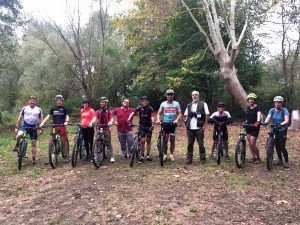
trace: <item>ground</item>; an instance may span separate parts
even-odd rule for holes
[[[290,170],[286,170],[279,166],[275,166],[271,172],[266,169],[264,149],[267,133],[267,128],[262,128],[258,143],[259,148],[262,153],[263,162],[259,165],[247,164],[244,169],[237,169],[233,160],[226,162],[222,159],[221,166],[217,165],[215,160],[208,159],[204,165],[199,162],[198,149],[195,145],[195,157],[192,165],[185,165],[186,144],[187,140],[184,127],[180,126],[177,131],[176,144],[176,163],[167,162],[164,168],[160,167],[154,143],[157,137],[158,126],[154,135],[152,148],[154,161],[141,164],[134,164],[133,168],[128,167],[129,161],[121,159],[119,145],[117,141],[115,128],[113,128],[113,144],[116,155],[116,164],[111,164],[107,161],[102,168],[96,170],[92,163],[81,162],[73,169],[70,164],[60,163],[56,169],[44,164],[47,160],[47,150],[48,134],[41,135],[38,151],[38,163],[34,167],[30,162],[30,150],[21,172],[17,171],[16,154],[10,150],[14,144],[13,133],[2,134],[0,140],[0,224],[147,224],[151,225],[166,224],[300,224],[300,143],[299,132],[289,132],[287,144],[290,160]],[[229,130],[230,138],[230,153],[232,160],[234,153],[234,144],[239,132],[239,126],[231,126]],[[211,125],[206,131],[205,144],[208,156],[212,138],[211,131]],[[70,136],[74,138],[74,132],[70,131]]]

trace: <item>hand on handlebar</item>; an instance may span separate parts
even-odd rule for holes
[[[159,121],[155,121],[157,122],[155,123],[160,125],[161,123],[162,122],[158,120]]]

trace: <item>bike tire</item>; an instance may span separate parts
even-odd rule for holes
[[[235,151],[235,160],[237,168],[243,168],[245,164],[246,154],[246,144],[245,140],[243,140],[239,139],[236,144]]]
[[[58,148],[58,144],[56,142],[52,141],[52,139],[51,137],[48,149],[49,157],[49,162],[50,166],[54,169],[57,167],[58,163],[58,153],[59,155]]]
[[[99,140],[98,140],[94,143],[92,151],[92,160],[95,167],[98,168],[102,166],[104,159],[105,154],[104,152],[105,150],[103,141]]]
[[[138,150],[138,145],[137,140],[134,140],[134,143],[131,149],[131,153],[130,166],[131,167],[133,166],[135,158],[136,158],[138,153],[137,154]]]
[[[75,167],[77,163],[78,157],[78,153],[81,151],[77,148],[80,148],[79,143],[80,145],[79,141],[79,137],[77,136],[75,136],[74,140],[74,144],[72,154],[72,159],[71,161],[72,167]]]
[[[272,138],[268,138],[266,147],[267,163],[267,168],[269,171],[272,170],[273,165],[273,161],[274,147],[274,140]]]
[[[217,151],[217,163],[219,166],[221,162],[222,148],[223,148],[222,143],[222,136],[220,135],[218,135]]]
[[[25,155],[27,145],[25,141],[21,140],[19,145],[18,152],[18,170],[21,170],[22,168],[22,161],[24,157],[24,153]]]
[[[160,134],[160,146],[161,146],[159,154],[160,160],[160,166],[163,167],[164,165],[164,158],[163,160],[164,156],[164,146],[165,148],[164,140],[164,136]]]

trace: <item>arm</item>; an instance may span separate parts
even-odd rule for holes
[[[19,127],[21,122],[23,119],[24,118],[22,114],[20,112],[20,115],[19,115],[17,120],[16,123],[15,133],[19,132],[18,131],[18,127]]]
[[[176,120],[172,122],[175,124],[178,124],[178,122],[182,116],[182,112],[180,111],[177,116]]]
[[[50,116],[49,113],[40,124],[40,127],[43,127],[45,123],[49,120]]]
[[[271,115],[269,113],[265,120],[265,123],[269,123],[271,119]]]
[[[132,123],[130,122],[135,114],[133,111],[128,118],[127,121],[128,123]]]
[[[65,120],[64,125],[67,126],[70,118],[69,115],[66,115],[66,116]]]
[[[289,123],[289,116],[287,115],[284,116],[284,121],[281,123],[279,124],[283,126]]]
[[[206,114],[204,123],[203,128],[204,131],[205,129],[209,119],[209,114]]]
[[[89,124],[89,127],[92,127],[95,122],[96,122],[97,118],[95,115]]]
[[[161,122],[161,114],[162,112],[160,108],[157,114],[157,122],[155,123],[160,124]]]

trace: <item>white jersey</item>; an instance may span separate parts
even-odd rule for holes
[[[36,126],[36,125],[38,121],[41,117],[42,115],[42,111],[39,107],[35,106],[36,107],[32,108],[28,105],[29,106],[25,106],[21,111],[20,115],[22,115],[24,119],[23,127],[24,126]]]

